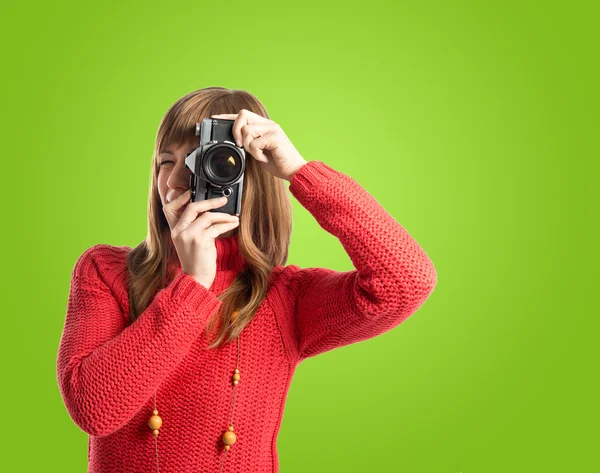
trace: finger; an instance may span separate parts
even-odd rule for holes
[[[235,120],[231,130],[237,145],[242,147],[243,141],[242,127],[249,125],[260,124],[268,124],[275,125],[275,122],[262,116],[245,109],[242,109]]]
[[[242,138],[242,144],[245,149],[249,149],[249,145],[252,140],[261,136],[269,132],[270,131],[274,130],[279,126],[274,122],[269,123],[256,123],[250,124],[243,126],[241,130]]]
[[[226,213],[218,212],[206,211],[192,223],[189,227],[190,231],[197,232],[195,231],[205,230],[209,229],[211,226],[220,223],[228,223],[235,222],[239,221],[239,218],[230,214]]]
[[[235,119],[232,128],[232,134],[237,145],[242,147],[242,142],[243,138],[242,135],[241,128],[249,123],[249,117],[247,114],[240,112]]]
[[[206,229],[205,234],[212,238],[216,238],[220,235],[240,225],[238,220],[234,222],[222,222],[214,224],[210,227]]]
[[[227,202],[227,197],[222,197],[220,198],[216,198],[193,202],[189,202],[189,203],[179,219],[177,223],[179,229],[184,229],[190,226],[190,224],[196,220],[199,213],[203,213],[210,209],[223,207]]]
[[[177,213],[180,208],[188,202],[189,202],[191,193],[190,190],[188,190],[182,194],[172,201],[168,203],[163,206],[163,212],[171,228],[177,223],[178,219]]]
[[[280,143],[280,137],[277,130],[272,130],[250,141],[248,145],[248,152],[256,159],[261,162],[268,163],[268,159],[263,151],[267,150],[271,151],[276,149]]]

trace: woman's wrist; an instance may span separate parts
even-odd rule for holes
[[[295,173],[299,171],[302,167],[308,163],[307,161],[303,161],[288,175],[287,180],[290,181]]]

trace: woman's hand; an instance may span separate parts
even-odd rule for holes
[[[299,153],[284,132],[280,125],[269,119],[265,118],[246,109],[242,109],[238,114],[224,114],[212,115],[211,118],[218,118],[234,120],[232,132],[238,146],[242,147],[265,168],[275,176],[289,181],[295,172],[301,168],[307,162]]]
[[[183,272],[188,274],[209,290],[216,276],[216,262],[217,254],[215,240],[222,234],[237,227],[239,223],[239,218],[226,213],[210,211],[209,210],[222,207],[228,202],[226,197],[190,202],[190,189],[162,207],[171,231],[171,237],[180,261]]]

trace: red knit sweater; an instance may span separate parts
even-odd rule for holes
[[[271,473],[280,471],[276,443],[289,387],[297,364],[306,358],[340,347],[375,337],[399,325],[422,305],[436,286],[437,275],[430,258],[408,232],[355,180],[319,161],[310,161],[292,176],[289,190],[325,230],[338,238],[357,269],[345,272],[322,268],[301,268],[295,265],[274,267],[270,290],[251,323],[242,331],[239,365],[241,379],[237,385],[233,421],[237,438],[229,451],[223,449],[222,436],[229,426],[234,385],[230,380],[237,361],[236,341],[220,349],[206,350],[205,323],[222,303],[216,296],[228,286],[245,263],[238,249],[237,235],[216,240],[218,273],[209,290],[179,268],[171,284],[158,292],[150,305],[134,323],[130,323],[125,258],[131,247],[100,244],[85,250],[74,265],[64,326],[57,357],[57,381],[66,409],[75,423],[88,435],[88,473],[157,472],[155,439],[158,445],[160,471],[164,473],[212,472],[234,473]],[[164,423],[156,440],[147,423],[153,412],[156,389],[158,412]]]

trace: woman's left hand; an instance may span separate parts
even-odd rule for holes
[[[280,125],[271,120],[243,108],[238,114],[222,114],[212,115],[211,118],[218,118],[234,120],[232,132],[237,145],[241,146],[272,174],[277,177],[290,181],[292,175],[307,162],[299,153],[284,132]]]

